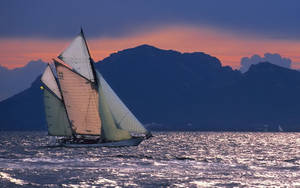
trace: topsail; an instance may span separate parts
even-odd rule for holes
[[[90,60],[91,60],[88,48],[86,44],[84,36],[82,30],[81,32],[72,42],[58,57],[59,58],[67,64],[71,66],[74,70],[84,77],[93,82],[95,81],[94,74],[92,68],[93,68]]]

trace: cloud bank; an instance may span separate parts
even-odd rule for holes
[[[37,37],[60,38],[69,38],[79,31],[80,26],[83,26],[86,32],[89,36],[100,37],[112,37],[128,35],[135,32],[148,31],[154,28],[170,25],[178,25],[207,26],[230,30],[239,34],[244,33],[257,34],[269,38],[283,38],[300,39],[300,24],[296,24],[300,19],[299,9],[300,5],[300,0],[278,1],[266,1],[256,0],[246,1],[228,0],[224,1],[216,0],[191,0],[187,1],[177,0],[149,0],[147,1],[135,0],[126,1],[122,0],[91,0],[87,1],[71,0],[53,0],[49,1],[29,0],[24,1],[14,0],[2,0],[0,3],[0,37]]]
[[[249,58],[247,57],[243,57],[241,60],[241,64],[240,71],[243,73],[247,72],[251,65],[260,63],[261,62],[267,62],[283,67],[287,68],[291,68],[292,61],[288,58],[281,57],[281,55],[279,54],[274,53],[274,54],[269,53],[265,53],[263,58],[258,55],[253,55],[253,56]]]

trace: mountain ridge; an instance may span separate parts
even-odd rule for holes
[[[8,98],[28,88],[29,88],[32,83],[42,72],[46,65],[42,60],[38,60],[36,61],[32,61],[28,62],[25,66],[17,68],[11,69],[9,69],[5,67],[0,65],[0,101]]]
[[[300,111],[300,100],[296,98],[300,95],[300,72],[276,66],[269,63],[261,63],[254,65],[244,74],[227,66],[222,66],[218,59],[202,52],[182,53],[171,50],[163,50],[147,45],[142,45],[137,47],[124,50],[112,54],[95,65],[113,89],[138,118],[152,130],[229,131],[263,131],[268,124],[268,131],[277,131],[279,123],[287,131],[300,131],[300,116],[296,113]],[[0,122],[4,122],[4,117],[9,116],[5,110],[7,106],[14,110],[23,100],[32,101],[32,113],[37,117],[22,120],[32,125],[26,130],[35,130],[41,126],[45,129],[45,120],[43,106],[42,94],[38,86],[38,79],[32,86],[17,97],[13,97],[4,102],[0,102],[0,112],[4,114],[0,118]],[[11,119],[5,123],[12,125],[17,124],[22,127],[29,125]],[[25,114],[30,112],[23,112],[26,108],[22,106],[17,113]],[[30,95],[35,96],[33,101]],[[3,125],[0,130],[5,130]]]

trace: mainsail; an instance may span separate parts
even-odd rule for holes
[[[101,135],[101,122],[100,117],[98,113],[98,93],[95,85],[88,80],[62,64],[58,62],[55,62],[58,78],[62,92],[62,94],[66,108],[71,124],[73,130],[76,134],[89,135]]]
[[[148,132],[144,127],[139,121],[126,106],[112,89],[102,76],[97,70],[97,76],[99,80],[100,85],[102,89],[104,97],[105,97],[105,101],[109,107],[111,113],[115,121],[117,126],[122,129],[133,133],[148,134]],[[101,95],[99,91],[100,96],[101,98]]]
[[[58,57],[60,59],[70,66],[77,72],[89,80],[93,82],[95,81],[92,65],[90,61],[91,60],[89,52],[82,30],[81,31],[80,33],[72,42]]]
[[[45,107],[46,119],[48,123],[48,134],[52,136],[70,136],[72,135],[72,131],[70,127],[69,121],[64,106],[61,99],[62,99],[58,86],[52,71],[49,65],[48,65],[43,74],[41,80],[44,84],[46,88],[44,90],[44,101]]]

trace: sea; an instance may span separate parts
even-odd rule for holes
[[[0,132],[0,187],[300,187],[300,133],[257,133],[223,132],[154,132],[154,137],[144,141],[139,146],[115,148],[78,148],[50,147],[47,132]]]

